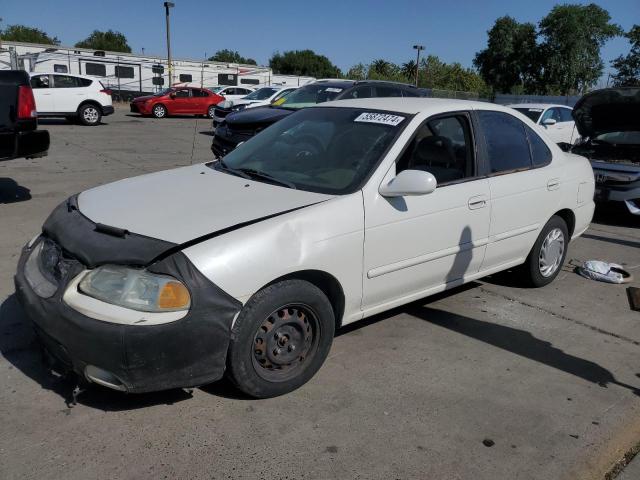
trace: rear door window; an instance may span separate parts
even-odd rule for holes
[[[53,84],[54,88],[76,88],[80,86],[77,77],[75,77],[64,75],[53,75],[53,79],[54,83]]]
[[[180,89],[182,90],[178,90],[175,92],[175,96],[178,98],[189,98],[190,94],[188,89]]]
[[[376,86],[376,97],[401,97],[402,95],[400,89],[396,87],[384,86]]]
[[[484,135],[490,167],[490,174],[497,174],[506,173],[531,168],[531,154],[524,124],[516,118],[503,112],[479,111],[477,115]]]

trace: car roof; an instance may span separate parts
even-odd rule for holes
[[[506,106],[513,108],[533,108],[544,109],[552,107],[559,107],[571,109],[571,107],[566,105],[555,104],[537,103],[522,103],[518,104],[510,104]]]
[[[430,115],[440,113],[463,110],[485,110],[500,111],[521,116],[518,112],[514,112],[512,108],[501,105],[486,102],[476,101],[433,98],[411,97],[412,98],[388,97],[353,99],[327,102],[318,104],[310,108],[315,108],[324,106],[349,108],[360,108],[390,111],[408,114],[426,113]]]
[[[31,77],[39,75],[62,75],[75,77],[88,79],[93,80],[101,80],[97,77],[86,75],[72,73],[52,72],[31,72],[29,73],[30,77]]]
[[[320,79],[322,80],[317,80],[313,82],[308,83],[302,86],[318,84],[325,84],[331,86],[335,86],[339,87],[346,88],[353,86],[356,82],[352,80],[338,79]]]
[[[356,81],[355,85],[375,84],[388,85],[413,89],[418,89],[415,85],[407,83],[383,80],[360,80]]]

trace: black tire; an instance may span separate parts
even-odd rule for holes
[[[100,124],[101,119],[102,115],[102,110],[98,105],[91,103],[80,105],[78,112],[78,118],[81,124],[88,126],[94,126]]]
[[[166,117],[168,113],[167,108],[163,105],[161,104],[157,104],[152,107],[152,115],[156,118],[164,118]]]
[[[210,118],[208,119],[213,119],[214,115],[215,107],[215,105],[212,105],[208,107],[206,117]]]
[[[242,309],[232,329],[227,359],[227,375],[239,390],[255,398],[270,398],[290,392],[306,383],[318,370],[324,362],[330,349],[335,331],[335,316],[330,302],[321,290],[309,282],[298,280],[286,280],[267,287],[255,294]]]
[[[566,258],[569,241],[570,240],[566,223],[560,216],[553,216],[542,229],[537,239],[520,271],[523,282],[532,287],[542,287],[551,283],[557,276],[561,270]],[[556,267],[548,271],[544,271],[546,267],[543,267],[544,262],[541,258],[541,251],[546,238],[554,231],[560,231],[562,242],[562,250],[559,262],[551,262]],[[554,249],[552,253],[557,253]]]

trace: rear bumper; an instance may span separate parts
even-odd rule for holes
[[[49,132],[46,130],[31,130],[33,131],[11,132],[0,133],[0,160],[9,160],[15,158],[30,158],[39,157],[47,155],[50,142]]]
[[[114,112],[115,111],[113,106],[109,105],[110,106],[103,106],[102,108],[102,112],[103,116],[107,116],[113,114]]]

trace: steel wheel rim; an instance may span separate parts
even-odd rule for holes
[[[317,315],[308,305],[300,304],[288,304],[275,310],[262,322],[253,338],[252,351],[252,363],[257,374],[264,379],[273,382],[286,381],[297,376],[305,369],[316,353],[320,334],[320,325]]]
[[[94,107],[89,107],[84,109],[83,115],[84,119],[89,123],[96,123],[98,120],[99,115],[97,109]]]
[[[164,108],[160,106],[156,106],[154,109],[154,113],[156,117],[163,117],[165,116],[165,112]]]
[[[546,236],[541,246],[539,254],[539,270],[542,276],[546,278],[551,276],[560,268],[564,253],[565,247],[565,240],[563,232],[558,228],[554,228]]]

